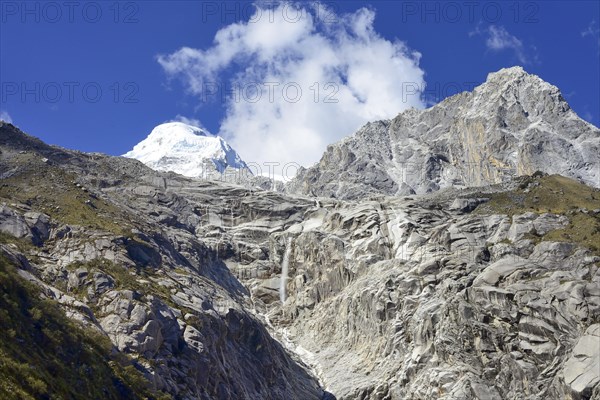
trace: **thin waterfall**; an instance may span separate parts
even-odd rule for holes
[[[288,237],[286,247],[282,264],[282,269],[280,281],[280,299],[283,304],[286,298],[286,283],[288,278],[289,260],[292,248],[292,237]]]

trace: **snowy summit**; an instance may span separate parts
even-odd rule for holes
[[[238,169],[247,168],[246,164],[234,150],[221,137],[213,135],[206,130],[180,122],[170,122],[156,126],[146,139],[137,144],[133,149],[123,156],[136,159],[153,169],[163,171],[172,171],[190,177],[198,177],[207,172],[207,168],[215,169],[222,174],[227,167]]]

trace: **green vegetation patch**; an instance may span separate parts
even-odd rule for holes
[[[107,259],[98,258],[87,262],[77,261],[72,263],[67,266],[67,270],[74,271],[80,268],[86,268],[90,276],[96,271],[102,272],[110,276],[114,281],[115,288],[119,290],[131,290],[137,292],[141,295],[150,294],[156,296],[169,305],[173,307],[177,307],[171,299],[171,292],[170,288],[155,281],[160,278],[150,269],[137,266],[134,268],[128,268],[117,264]],[[86,288],[83,287],[78,290],[71,291],[70,294],[74,295],[82,300],[86,300],[82,298]],[[175,281],[169,280],[171,282],[175,285]]]
[[[474,212],[481,214],[505,214],[510,217],[528,212],[533,212],[538,214],[549,213],[564,215],[569,219],[569,225],[563,228],[551,231],[544,235],[535,237],[536,241],[548,241],[571,242],[590,249],[600,256],[600,214],[593,211],[600,209],[600,190],[586,185],[572,179],[557,175],[547,175],[535,174],[532,176],[519,178],[520,182],[516,190],[497,193],[482,193],[476,195],[490,198],[489,202],[480,205]]]
[[[600,191],[572,179],[557,175],[542,176],[534,175],[534,176],[518,178],[520,182],[518,188],[514,190],[496,193],[478,193],[477,196],[490,198],[490,201],[480,205],[476,211],[480,213],[489,213],[506,214],[511,217],[516,214],[521,214],[526,212],[564,214],[571,210],[584,209],[591,210],[600,209]]]
[[[155,393],[149,388],[149,383],[130,361],[119,354],[111,356],[112,346],[108,338],[69,319],[55,301],[41,298],[39,288],[19,276],[15,267],[0,255],[0,398],[8,400],[21,399],[169,399],[168,395]]]
[[[94,229],[98,229],[114,233],[118,235],[123,235],[130,231],[131,225],[124,213],[115,206],[97,197],[75,183],[75,175],[55,166],[45,164],[36,157],[30,159],[26,160],[27,164],[21,167],[18,173],[0,181],[0,200],[9,203],[17,202],[26,204],[36,210],[47,214],[53,219],[65,224],[78,225]]]

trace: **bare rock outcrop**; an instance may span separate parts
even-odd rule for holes
[[[600,187],[600,130],[577,116],[562,96],[559,89],[536,76],[528,74],[519,66],[489,74],[487,81],[470,92],[464,92],[451,97],[430,108],[423,110],[411,109],[400,113],[395,119],[368,123],[353,135],[328,147],[319,163],[302,171],[285,187],[288,193],[347,199],[359,199],[371,195],[404,195],[427,193],[449,187],[461,186],[466,187],[494,184],[522,175],[529,175],[539,171],[550,174],[558,174],[580,180],[591,186]]]

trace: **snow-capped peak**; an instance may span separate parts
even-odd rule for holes
[[[238,169],[247,168],[246,164],[232,148],[221,137],[213,135],[204,129],[179,122],[170,122],[156,126],[146,139],[137,144],[133,149],[123,156],[136,159],[156,170],[171,171],[190,177],[198,177],[203,175],[207,168],[214,168],[222,174],[227,167]]]

